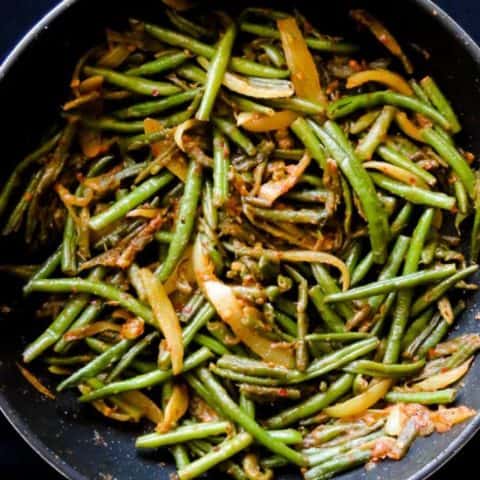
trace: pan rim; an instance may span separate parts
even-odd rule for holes
[[[5,396],[0,391],[0,411],[6,419],[27,444],[34,451],[55,470],[64,477],[71,480],[89,480],[57,455],[31,430],[10,405]],[[80,0],[62,0],[57,6],[52,9],[28,31],[5,58],[0,67],[0,84],[4,79],[15,63],[20,60],[23,53],[42,31],[48,28],[49,24]],[[458,454],[461,450],[474,436],[480,429],[480,411],[447,448],[412,475],[403,480],[426,480],[434,474]],[[463,40],[463,48],[480,68],[480,47],[462,27],[440,7],[431,0],[412,0],[415,5],[436,18],[436,22],[445,30]]]

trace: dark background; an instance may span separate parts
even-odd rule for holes
[[[28,447],[0,414],[0,478],[7,480],[28,478],[32,476],[42,480],[57,480],[64,478],[57,474],[34,453]],[[0,30],[0,60],[4,57],[24,34],[42,15],[59,2],[59,0],[1,0],[3,18]],[[476,41],[480,44],[480,0],[437,0],[437,4],[443,8],[469,32]],[[480,433],[463,450],[462,452],[438,473],[432,477],[436,480],[449,480],[461,472],[474,472],[476,467],[475,455],[480,446]]]

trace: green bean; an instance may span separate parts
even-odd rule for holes
[[[311,268],[315,279],[324,293],[326,294],[337,293],[341,291],[336,281],[332,278],[327,269],[323,265],[319,264],[314,264]],[[351,304],[347,303],[342,303],[344,304],[338,305],[338,311],[343,318],[347,321],[353,317],[355,313],[353,308]],[[314,294],[315,297],[320,298],[319,294]],[[313,296],[311,300],[314,300]]]
[[[431,105],[431,103],[427,95],[418,82],[414,79],[409,79],[409,83],[411,87],[418,99],[429,105]]]
[[[198,333],[194,338],[194,341],[200,345],[206,347],[214,353],[218,355],[226,355],[231,352],[220,342],[213,338],[209,336]]]
[[[384,399],[388,402],[393,403],[416,403],[424,405],[439,405],[453,403],[456,397],[457,390],[453,388],[439,390],[432,392],[407,392],[391,391],[385,395]]]
[[[307,37],[305,40],[307,44],[312,50],[342,54],[352,53],[358,49],[357,45],[337,40],[332,40],[325,38]],[[243,21],[240,24],[240,30],[249,33],[262,37],[277,39],[280,39],[280,32],[276,29],[265,26]]]
[[[399,197],[403,198],[411,203],[444,209],[450,211],[455,207],[455,198],[440,192],[434,192],[400,182],[378,173],[370,173],[370,176],[376,185]]]
[[[448,121],[451,126],[451,131],[454,133],[458,133],[461,129],[461,127],[457,117],[448,101],[445,97],[432,77],[427,76],[422,79],[420,83],[423,90],[427,96],[436,108]]]
[[[248,375],[255,376],[268,377],[282,379],[286,379],[290,371],[285,368],[277,366],[272,366],[264,362],[238,356],[229,355],[225,355],[216,362],[218,367],[231,370]]]
[[[238,383],[245,383],[254,385],[267,386],[279,386],[282,382],[281,380],[274,378],[253,376],[242,373],[236,372],[232,370],[221,368],[215,365],[210,366],[212,371],[218,376],[231,380]]]
[[[400,353],[402,339],[410,313],[410,308],[414,291],[405,289],[398,293],[397,302],[393,315],[392,323],[390,328],[384,360],[385,363],[393,363],[398,360]],[[418,270],[418,266],[421,258],[421,253],[427,237],[430,231],[434,215],[434,209],[427,209],[422,215],[413,233],[412,240],[406,257],[403,271],[403,275],[413,274]]]
[[[195,220],[195,216],[200,196],[202,184],[202,167],[192,160],[189,165],[185,186],[184,193],[181,200],[173,238],[168,250],[167,257],[156,272],[158,278],[162,283],[169,277],[183,254],[192,234]]]
[[[43,333],[35,340],[26,347],[23,353],[23,359],[25,363],[29,363],[36,358],[48,348],[58,341],[75,319],[80,312],[86,307],[90,297],[86,294],[75,297],[69,301],[61,312]],[[89,280],[82,280],[85,282],[98,282],[104,276],[105,272],[102,267],[98,267],[90,273]],[[45,279],[35,280],[30,284],[30,292],[37,291],[37,287],[39,283],[52,281]]]
[[[458,282],[464,279],[478,270],[478,265],[473,265],[457,272],[433,287],[429,289],[413,303],[411,313],[415,316],[422,312],[426,308],[436,301]]]
[[[121,393],[126,391],[137,390],[154,386],[162,383],[173,377],[172,369],[166,370],[155,369],[155,370],[121,381],[113,382],[101,388],[84,395],[79,398],[79,402],[89,402],[101,398]],[[203,347],[185,358],[183,372],[187,372],[195,368],[212,357],[212,353],[207,348]]]
[[[362,332],[343,332],[339,333],[314,333],[306,335],[306,340],[310,342],[316,342],[314,341],[324,342],[328,342],[341,343],[345,342],[347,343],[365,339],[371,337],[371,334]]]
[[[131,210],[141,204],[174,179],[173,175],[167,171],[158,176],[150,178],[136,188],[130,193],[99,214],[94,216],[90,219],[89,226],[94,230],[100,230],[111,224],[124,216]]]
[[[139,103],[120,110],[115,111],[113,115],[121,119],[136,118],[143,118],[169,109],[183,104],[195,98],[198,94],[202,92],[202,88],[196,88],[160,99],[160,100],[151,101]]]
[[[425,364],[425,360],[420,360],[414,363],[408,364],[385,364],[368,360],[358,360],[344,367],[343,370],[349,373],[353,373],[376,377],[396,378],[400,378],[413,375],[419,372]]]
[[[312,203],[326,203],[331,197],[331,192],[325,189],[316,189],[312,190],[293,191],[287,194],[285,198],[295,201],[299,202]]]
[[[344,97],[329,104],[327,113],[330,118],[335,119],[343,117],[361,109],[372,108],[382,105],[390,105],[410,110],[421,114],[448,130],[452,127],[447,119],[440,113],[432,107],[415,98],[391,91],[387,90]]]
[[[297,405],[287,409],[268,419],[264,424],[269,428],[278,429],[283,428],[311,415],[315,414],[345,395],[351,388],[353,380],[353,375],[349,374],[345,374],[332,384],[326,392],[318,393]]]
[[[132,151],[140,149],[146,146],[149,146],[153,143],[164,140],[170,136],[171,132],[168,130],[161,130],[161,131],[149,133],[150,134],[141,134],[134,136],[129,137],[122,139],[121,144],[123,148],[129,151]]]
[[[380,156],[380,157],[386,161],[404,169],[412,173],[423,180],[429,185],[434,186],[437,181],[435,176],[420,167],[406,156],[389,145],[380,145],[376,151]]]
[[[306,372],[291,371],[288,376],[288,384],[296,384],[322,376],[341,367],[354,360],[365,355],[374,350],[378,347],[379,343],[377,338],[373,337],[355,343],[336,351],[331,352],[320,358],[315,359],[310,365]]]
[[[188,454],[187,450],[184,445],[176,445],[171,448],[172,455],[173,455],[177,471],[190,464],[191,463]]]
[[[298,208],[290,210],[284,209],[264,208],[249,206],[248,209],[254,216],[261,218],[267,219],[274,222],[282,222],[306,224],[311,224],[316,225],[325,223],[328,217],[329,213],[325,210],[302,209]]]
[[[453,185],[456,201],[457,206],[460,214],[467,215],[469,207],[469,203],[468,194],[463,183],[459,181],[454,176],[453,181],[454,179]]]
[[[277,310],[275,310],[274,315],[276,322],[278,322],[283,329],[289,334],[295,337],[297,336],[297,326],[295,321],[290,317],[288,315],[281,312]]]
[[[166,13],[171,23],[179,30],[192,36],[196,38],[205,37],[212,37],[212,31],[198,23],[192,21],[182,16],[175,10],[168,9]]]
[[[400,235],[397,239],[393,247],[385,265],[378,277],[378,281],[381,281],[389,279],[395,276],[398,272],[403,261],[408,248],[411,243],[410,238],[402,235]],[[368,299],[368,304],[370,305],[371,311],[374,315],[377,312],[383,302],[384,302],[387,295],[383,294],[378,296],[372,297]]]
[[[7,180],[4,184],[0,192],[0,216],[3,215],[7,207],[11,196],[16,187],[19,185],[22,175],[30,166],[49,153],[56,146],[62,135],[62,132],[57,133],[46,141],[38,148],[27,156],[17,164]]]
[[[478,261],[480,250],[480,188],[480,184],[477,177],[474,192],[474,217],[470,241],[470,253],[471,261],[476,262]]]
[[[322,291],[321,287],[318,285],[309,290],[309,295],[312,300],[315,307],[320,315],[321,318],[326,325],[330,331],[340,333],[345,331],[345,324],[342,319],[338,316],[336,312],[327,305],[324,302],[325,295]]]
[[[308,115],[319,115],[324,113],[325,109],[323,105],[317,102],[298,97],[290,97],[292,98],[278,99],[269,99],[265,100],[266,104],[277,109],[284,109]]]
[[[189,50],[195,54],[210,59],[214,57],[216,51],[215,47],[203,43],[182,34],[163,28],[145,22],[145,31],[150,35],[164,43],[184,49]],[[234,71],[247,75],[269,78],[287,78],[289,71],[266,66],[243,58],[233,57],[230,61],[229,67]]]
[[[229,188],[229,184],[228,177],[230,165],[230,154],[228,142],[218,128],[214,128],[213,135],[214,160],[213,179],[213,191],[214,203],[218,208],[224,205],[228,198]]]
[[[106,82],[123,88],[129,91],[143,95],[154,96],[166,96],[175,94],[180,92],[180,88],[170,83],[154,81],[138,77],[126,75],[112,70],[101,68],[86,66],[84,69],[85,74],[91,76],[98,75],[103,77]]]
[[[163,54],[158,58],[150,62],[145,63],[137,67],[132,68],[126,71],[125,74],[134,76],[153,75],[173,69],[179,66],[191,57],[191,55],[183,51],[175,51]]]
[[[379,116],[378,116],[368,132],[360,141],[356,149],[356,153],[361,160],[366,160],[370,159],[379,145],[387,134],[396,112],[395,108],[387,105],[383,109]]]
[[[334,123],[329,121],[325,123],[324,129],[310,120],[310,125],[314,130],[316,134],[326,146],[332,155],[360,200],[368,222],[370,239],[372,246],[373,258],[375,263],[382,263],[386,257],[386,241],[389,237],[389,229],[387,216],[382,207],[376,194],[375,188],[368,174],[355,154],[350,146],[349,142],[340,128]]]
[[[426,310],[417,318],[412,322],[406,332],[402,339],[401,348],[404,353],[412,343],[425,328],[432,318],[435,310],[431,308]]]
[[[196,65],[191,63],[187,63],[181,67],[176,70],[177,74],[186,79],[199,84],[204,84],[206,81],[207,75],[205,71]]]
[[[198,110],[196,114],[196,119],[204,121],[208,121],[223,80],[223,78],[229,64],[234,41],[236,36],[236,27],[233,21],[227,28],[223,36],[217,45],[215,53],[209,65],[205,86],[205,92]]]
[[[373,456],[371,449],[364,449],[358,448],[342,454],[337,455],[333,458],[318,465],[305,472],[304,477],[307,480],[322,480],[330,478],[334,474],[368,462]]]
[[[338,293],[326,295],[324,302],[331,303],[370,297],[375,295],[388,293],[399,290],[403,288],[410,288],[429,283],[441,280],[455,273],[456,267],[452,264],[447,264],[437,268],[424,270],[411,274],[397,277],[369,284]]]
[[[178,476],[180,480],[189,480],[198,477],[216,465],[235,455],[246,448],[254,441],[251,435],[245,432],[241,432],[232,438],[223,442],[213,450],[178,471]]]
[[[43,360],[50,365],[67,366],[79,364],[84,364],[88,362],[92,359],[92,355],[77,355],[69,357],[47,357]]]
[[[234,123],[227,119],[218,117],[213,117],[212,120],[213,124],[225,135],[234,143],[244,150],[248,155],[252,156],[256,154],[256,148],[249,138],[244,135],[235,125]]]
[[[352,134],[357,135],[361,133],[372,125],[380,114],[381,110],[372,110],[361,115],[359,118],[349,125],[349,132]]]
[[[246,395],[250,398],[264,400],[270,400],[274,401],[279,399],[292,400],[297,400],[301,398],[301,394],[300,390],[294,388],[274,387],[262,386],[247,384],[240,384],[240,392]],[[300,438],[298,441],[289,443],[297,443],[301,442],[302,438],[300,434]],[[288,443],[284,439],[284,443]],[[298,432],[294,431],[295,433],[299,434]]]
[[[172,242],[173,238],[173,234],[172,232],[160,231],[161,232],[157,232],[154,236],[155,240],[160,243],[165,243],[169,244]]]
[[[368,444],[384,436],[384,431],[377,431],[359,438],[354,438],[343,443],[337,446],[318,448],[311,448],[305,451],[309,461],[309,466],[314,466],[319,465],[335,457],[340,454],[357,447]],[[340,425],[336,427],[343,427]]]
[[[191,440],[207,438],[216,435],[227,433],[230,427],[230,422],[222,421],[220,422],[209,422],[183,426],[166,433],[152,433],[137,437],[135,444],[136,448],[141,449],[153,449],[169,445],[174,445],[187,442]]]
[[[266,115],[271,115],[274,113],[273,109],[267,106],[257,103],[252,100],[242,96],[231,93],[230,92],[227,98],[233,103],[235,107],[241,111],[248,112],[257,112]]]
[[[451,167],[465,187],[471,198],[473,196],[475,181],[475,175],[465,159],[457,150],[454,145],[451,144],[443,138],[438,132],[431,128],[428,127],[421,130],[421,136],[441,157]]]
[[[98,118],[88,117],[81,117],[81,123],[85,126],[95,130],[108,131],[122,133],[136,133],[144,131],[144,127],[143,120],[126,122],[109,117],[102,117]]]
[[[59,266],[61,261],[62,255],[61,246],[51,255],[47,259],[40,267],[32,276],[23,288],[24,295],[28,295],[31,291],[31,286],[32,282],[45,279],[51,276]]]
[[[156,327],[157,325],[153,318],[151,310],[132,296],[112,286],[99,281],[89,280],[85,280],[81,278],[74,278],[64,279],[61,278],[57,279],[51,279],[39,280],[32,282],[31,291],[47,292],[52,293],[84,293],[96,295],[116,303],[142,318],[146,322]]]
[[[304,154],[304,149],[275,149],[273,155],[276,158],[290,160],[300,160]],[[320,178],[313,175],[309,175],[303,174],[300,179],[300,182],[307,183],[315,187],[323,187],[323,182]]]
[[[25,214],[41,180],[43,174],[43,170],[38,170],[32,177],[8,219],[2,231],[2,235],[6,236],[18,231],[20,228]]]
[[[143,338],[129,348],[109,374],[106,379],[107,383],[114,381],[123,371],[129,367],[136,357],[138,355],[146,348],[159,336],[157,332],[153,332]]]
[[[133,341],[124,339],[111,347],[106,351],[95,358],[74,373],[58,385],[57,390],[59,392],[63,390],[74,386],[85,379],[94,377],[106,369],[112,364],[118,361],[127,350],[132,345]]]
[[[305,465],[305,458],[299,453],[294,451],[278,440],[276,440],[256,422],[238,407],[238,406],[230,397],[223,387],[215,379],[207,369],[201,368],[199,371],[199,376],[216,401],[221,405],[224,412],[230,419],[240,425],[260,443],[269,450],[280,455],[285,457],[293,463],[299,465]]]
[[[305,119],[301,117],[299,117],[292,123],[290,127],[294,133],[306,148],[310,154],[317,162],[320,167],[324,169],[326,165],[326,154],[324,148],[320,143],[311,127]]]

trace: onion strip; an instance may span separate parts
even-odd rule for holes
[[[167,342],[167,347],[171,354],[172,370],[174,375],[181,373],[183,366],[184,347],[183,346],[182,331],[178,317],[168,296],[162,284],[150,270],[143,268],[139,272],[144,286],[148,301],[152,308],[156,320]]]
[[[270,115],[270,116],[257,113],[243,112],[237,116],[237,124],[248,131],[257,133],[285,129],[289,127],[298,116],[296,113],[287,110],[283,110]]]
[[[322,412],[331,417],[338,418],[351,417],[362,413],[369,408],[374,405],[386,395],[390,388],[392,383],[391,379],[386,379],[380,381],[372,386],[371,386],[363,393],[343,402],[327,408]]]
[[[39,379],[35,376],[28,370],[19,364],[17,362],[17,366],[21,373],[24,378],[40,393],[45,396],[53,400],[57,397],[46,387],[41,383]]]
[[[187,386],[182,384],[183,385],[174,385],[172,393],[166,405],[163,421],[159,422],[155,430],[160,433],[166,433],[176,426],[178,420],[182,418],[187,411],[189,406],[189,398]]]
[[[373,70],[366,70],[356,73],[355,73],[348,78],[346,84],[346,88],[350,89],[355,88],[369,82],[376,82],[387,86],[393,90],[408,96],[413,96],[413,90],[405,79],[400,75],[389,70],[383,69],[375,69]]]

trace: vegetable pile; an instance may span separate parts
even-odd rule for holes
[[[107,30],[106,43],[93,48],[78,60],[71,82],[72,97],[62,106],[61,127],[18,164],[0,193],[0,212],[5,218],[3,235],[21,235],[31,251],[54,250],[41,265],[3,265],[2,270],[25,279],[24,295],[38,303],[37,315],[52,320],[44,332],[24,349],[21,373],[42,395],[55,396],[25,365],[34,362],[60,378],[56,391],[79,389],[80,399],[113,420],[128,422],[150,421],[149,432],[136,438],[137,449],[169,448],[181,480],[194,478],[215,467],[236,479],[271,479],[278,468],[296,464],[307,480],[323,479],[360,464],[403,458],[416,437],[445,431],[476,413],[466,406],[454,406],[459,381],[465,376],[480,345],[478,333],[446,338],[465,306],[464,292],[478,288],[467,279],[476,271],[480,244],[480,191],[472,154],[457,147],[454,136],[462,129],[455,112],[434,80],[428,76],[416,81],[412,63],[386,27],[364,10],[351,11],[352,30],[357,24],[366,43],[378,40],[382,58],[371,57],[370,50],[320,32],[300,14],[249,7],[235,21],[224,12],[165,10],[163,26],[131,20],[125,32]],[[459,249],[462,234],[473,220],[469,253]]]

